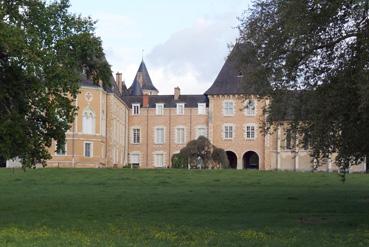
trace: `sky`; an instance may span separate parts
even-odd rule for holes
[[[89,16],[98,21],[96,25],[96,34],[101,37],[108,62],[112,65],[112,73],[121,72],[128,88],[131,85],[140,63],[143,57],[152,80],[160,94],[173,94],[174,87],[179,86],[182,94],[202,94],[209,88],[219,72],[229,52],[229,46],[235,42],[238,34],[237,26],[239,22],[238,19],[250,5],[251,0],[151,0],[129,0],[71,0],[71,12],[85,16]]]

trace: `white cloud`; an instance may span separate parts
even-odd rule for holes
[[[171,35],[169,39],[163,43],[153,48],[147,59],[149,65],[149,71],[152,75],[152,79],[161,93],[165,94],[172,93],[174,86],[180,86],[183,93],[194,94],[202,94],[212,83],[220,70],[229,51],[227,44],[235,39],[237,31],[233,28],[237,22],[235,13],[230,13],[225,15],[214,18],[200,18],[190,27],[179,31]]]

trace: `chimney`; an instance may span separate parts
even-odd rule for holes
[[[175,87],[174,90],[174,100],[178,100],[180,95],[180,88],[179,87]]]
[[[119,91],[122,93],[122,73],[118,72],[116,74],[116,80]]]
[[[143,107],[148,108],[149,106],[149,95],[145,94],[144,96],[143,94]]]

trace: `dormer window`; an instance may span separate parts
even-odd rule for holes
[[[177,103],[176,108],[177,115],[184,115],[185,104],[183,103]]]
[[[140,115],[140,104],[132,104],[132,115]]]
[[[162,103],[157,103],[156,106],[156,115],[164,115],[164,104]]]

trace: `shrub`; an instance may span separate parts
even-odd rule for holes
[[[226,153],[224,149],[220,148],[214,148],[214,149],[212,153],[212,160],[217,163],[223,168],[229,168],[229,161]]]
[[[187,158],[181,154],[179,152],[178,154],[174,154],[172,157],[171,162],[172,160],[172,168],[187,169]]]

